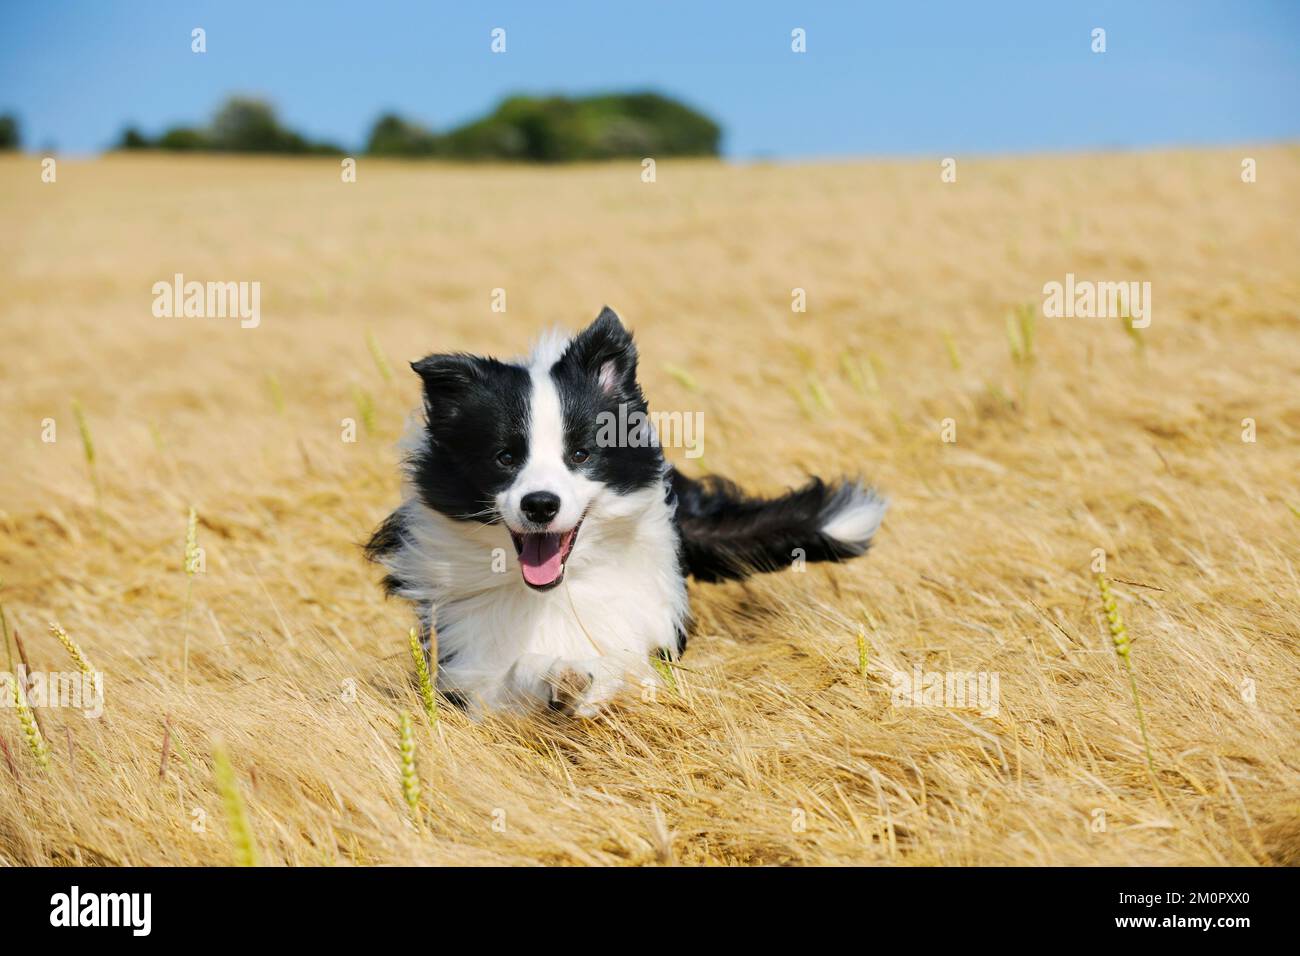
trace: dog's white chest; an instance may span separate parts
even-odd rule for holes
[[[559,586],[542,593],[526,587],[512,566],[491,587],[471,594],[447,594],[436,605],[440,686],[484,707],[523,709],[548,700],[549,681],[557,671],[571,670],[592,676],[591,694],[606,698],[628,683],[655,678],[649,659],[661,651],[674,652],[687,614],[686,586],[678,568],[671,511],[663,505],[621,520],[589,520]]]

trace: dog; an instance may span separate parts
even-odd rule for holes
[[[415,415],[401,444],[404,454],[403,503],[383,521],[366,545],[367,557],[385,567],[384,590],[414,604],[426,655],[436,634],[438,689],[474,717],[493,710],[523,712],[548,708],[579,717],[593,717],[626,686],[658,681],[655,657],[673,663],[685,652],[690,620],[686,577],[705,582],[742,579],[754,572],[778,570],[803,561],[839,561],[864,554],[881,523],[887,503],[860,481],[825,482],[817,478],[775,499],[749,497],[724,478],[691,479],[666,462],[637,377],[637,352],[632,335],[609,307],[574,337],[544,336],[526,360],[514,364],[466,354],[433,354],[411,364],[423,387],[423,415]],[[614,420],[635,424],[613,441],[597,424]]]

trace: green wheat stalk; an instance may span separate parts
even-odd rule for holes
[[[27,703],[21,680],[14,674],[13,684],[15,708],[29,752],[40,767],[47,768],[49,763],[49,752],[33,714]]]
[[[161,456],[166,455],[166,443],[159,426],[157,422],[151,421],[148,425],[151,439],[157,453]]]
[[[1014,364],[1020,365],[1024,359],[1025,349],[1022,337],[1013,315],[1009,314],[1006,317],[1006,330],[1010,354]]]
[[[278,415],[284,415],[286,407],[282,386],[279,377],[274,373],[269,373],[266,377],[266,383],[274,407]]]
[[[834,406],[830,398],[820,380],[810,375],[808,378],[808,385],[809,391],[816,402],[825,412],[834,412]]]
[[[240,793],[234,772],[224,747],[218,746],[213,749],[213,775],[215,784],[222,799],[230,838],[235,851],[237,865],[249,867],[259,866],[259,856],[244,802]]]
[[[699,386],[695,378],[685,369],[672,364],[664,364],[662,367],[664,372],[690,391],[694,392],[699,390]]]
[[[49,753],[34,715],[27,703],[22,682],[14,671],[12,646],[10,642],[10,633],[2,602],[0,605],[0,628],[3,632],[8,663],[8,670],[13,679],[14,707],[19,720],[25,742],[31,755],[42,768],[48,767]],[[4,584],[0,580],[0,588]]]
[[[796,385],[792,384],[789,387],[789,392],[798,404],[803,415],[809,419],[814,419],[816,414],[807,393]]]
[[[427,660],[419,639],[417,628],[411,627],[408,634],[410,651],[415,665],[419,691],[426,717],[431,725],[438,724],[438,714],[433,685]]]
[[[392,368],[378,340],[372,330],[367,330],[366,336],[367,346],[374,362],[385,382],[391,385],[395,380]]]
[[[877,395],[881,392],[878,361],[874,353],[868,353],[862,362],[865,386],[870,394]]]
[[[1034,305],[1024,304],[1006,316],[1006,326],[1009,349],[1013,363],[1019,374],[1022,403],[1027,404],[1031,372],[1036,360],[1035,346],[1036,330]]]
[[[91,430],[83,408],[79,400],[74,397],[71,402],[73,413],[77,423],[83,447],[83,451],[94,491],[97,510],[100,510],[102,520],[102,495],[98,472],[96,465],[96,452]]]
[[[845,350],[840,354],[840,361],[841,371],[846,380],[859,392],[865,394],[867,390],[860,361],[856,360],[849,351]]]
[[[82,440],[84,455],[89,467],[93,472],[96,458],[93,437],[81,403],[74,397],[72,403],[72,409],[79,428],[80,435]]]
[[[1139,692],[1131,659],[1131,640],[1105,576],[1099,573],[1097,579],[1103,607],[1116,654],[1122,661],[1127,673],[1134,701],[1149,771],[1154,782],[1156,778],[1153,758]]]
[[[84,675],[91,676],[96,672],[82,649],[66,632],[57,622],[49,622],[49,629],[51,633],[61,644]]]
[[[1140,360],[1145,364],[1146,358],[1146,341],[1141,330],[1133,325],[1130,313],[1126,303],[1121,313],[1120,321],[1124,330],[1134,343]]]
[[[374,403],[371,395],[354,383],[351,387],[353,399],[367,434],[373,434],[376,428],[376,416]]]
[[[1017,320],[1020,327],[1022,339],[1025,345],[1028,360],[1033,361],[1035,357],[1036,327],[1036,319],[1035,308],[1032,303],[1023,303],[1017,311]]]
[[[949,330],[945,329],[942,333],[947,353],[954,372],[962,370],[962,364],[955,341]]]
[[[407,712],[402,712],[399,719],[399,745],[401,764],[401,776],[403,796],[417,824],[419,823],[420,784],[415,764],[415,747],[410,716]]]
[[[669,688],[674,691],[678,690],[676,679],[672,666],[669,660],[659,654],[655,654],[651,656],[651,664],[653,668],[660,677]]]

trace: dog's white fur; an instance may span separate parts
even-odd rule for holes
[[[496,499],[507,525],[523,528],[518,502],[528,491],[547,490],[557,493],[563,505],[551,527],[565,531],[583,520],[559,586],[539,592],[525,585],[507,526],[449,519],[424,505],[408,475],[403,484],[403,544],[383,561],[401,581],[420,583],[401,588],[398,595],[435,608],[439,690],[462,695],[472,715],[487,710],[528,710],[557,701],[557,694],[574,692],[564,708],[580,716],[591,716],[626,684],[658,681],[650,657],[661,651],[674,653],[688,613],[686,582],[678,567],[673,512],[660,485],[623,496],[566,468],[560,402],[549,372],[568,340],[552,335],[539,343],[528,362],[532,383],[529,457],[515,482]],[[422,423],[414,419],[401,445],[410,455],[426,440]]]

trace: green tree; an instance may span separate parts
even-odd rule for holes
[[[652,156],[710,156],[718,154],[722,130],[714,121],[680,102],[649,92],[579,98],[519,96],[508,97],[489,115],[439,135],[413,125],[390,113],[380,118],[371,132],[368,150],[375,155],[438,156],[466,160],[488,159],[554,162]]]
[[[208,133],[213,149],[240,152],[306,152],[306,143],[301,137],[281,127],[273,107],[264,101],[243,97],[231,97],[225,101],[214,116]]]
[[[134,126],[128,126],[123,132],[117,148],[125,150],[136,150],[149,148],[151,144],[147,138]]]
[[[21,146],[21,138],[19,122],[13,114],[0,115],[0,150],[18,150]]]
[[[368,154],[383,156],[431,156],[437,153],[440,145],[438,137],[429,130],[406,121],[392,113],[381,116],[372,129],[367,146]]]

